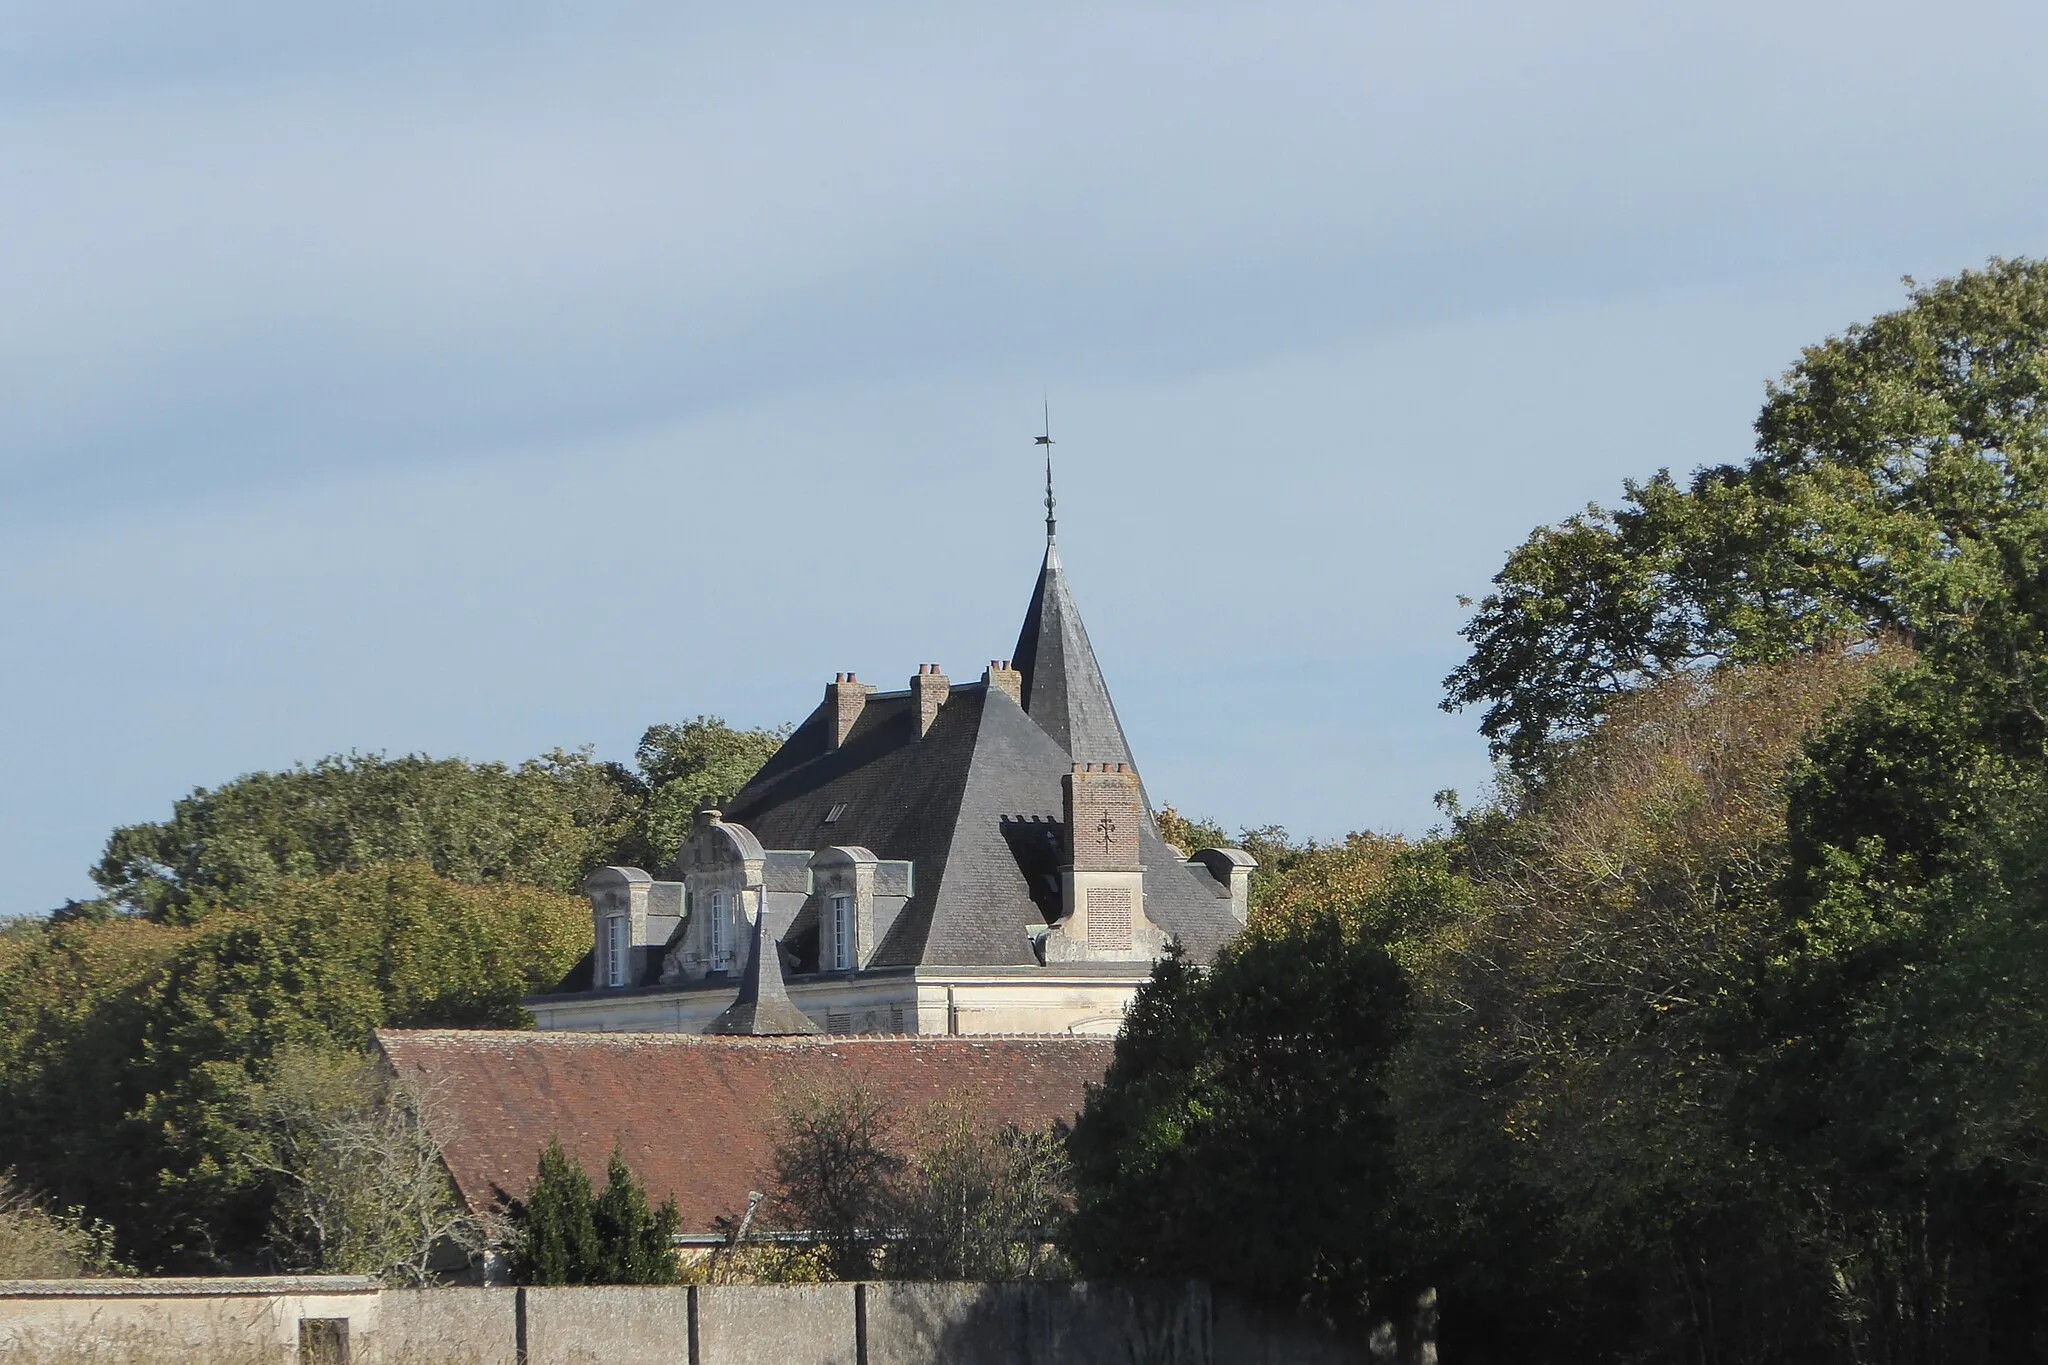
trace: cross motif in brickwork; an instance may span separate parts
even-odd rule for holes
[[[1105,854],[1109,851],[1112,845],[1113,838],[1117,831],[1117,826],[1113,818],[1108,812],[1104,812],[1098,821],[1097,828],[1102,838]]]

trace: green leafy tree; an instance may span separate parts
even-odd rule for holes
[[[1467,631],[1474,653],[1450,682],[1449,705],[1486,704],[1483,727],[1512,768],[1505,804],[1459,820],[1456,843],[1482,913],[1450,927],[1415,960],[1423,1020],[1395,1071],[1411,1260],[1445,1282],[1447,1331],[1492,1319],[1495,1337],[1459,1348],[1535,1359],[1935,1361],[2029,1357],[2048,1336],[2036,1286],[2048,1268],[2041,1115],[2048,1110],[2048,1025],[2031,984],[2047,966],[2048,736],[2036,684],[2048,655],[2043,383],[2048,381],[2048,266],[2019,260],[1913,290],[1910,305],[1816,347],[1769,393],[1749,463],[1630,485],[1627,504],[1538,531],[1513,557]]]
[[[1824,1359],[1835,1326],[1828,1241],[1786,1165],[1734,1116],[1735,1096],[1760,1054],[1730,1040],[1754,1026],[1753,968],[1782,944],[1779,890],[1790,865],[1786,804],[1805,745],[1910,655],[1833,652],[1673,678],[1614,703],[1604,724],[1554,764],[1546,782],[1507,812],[1485,812],[1463,822],[1456,855],[1472,881],[1466,912],[1443,920],[1410,950],[1419,1024],[1393,1069],[1404,1207],[1397,1248],[1413,1278],[1442,1290],[1447,1353],[1493,1352],[1526,1359]]]
[[[1161,836],[1170,844],[1187,854],[1206,848],[1229,846],[1230,841],[1224,829],[1212,821],[1184,816],[1173,805],[1166,805],[1157,810],[1156,819]]]
[[[2013,692],[2017,709],[2040,724],[2034,679],[2048,615],[2042,552],[2048,541],[2048,264],[2016,259],[1912,290],[1910,305],[1809,349],[1772,389],[1757,423],[1757,454],[1745,464],[1703,469],[1683,488],[1667,473],[1625,487],[1625,502],[1540,529],[1513,553],[1464,631],[1473,653],[1446,681],[1446,708],[1482,706],[1481,732],[1524,775],[1539,771],[1552,742],[1585,733],[1612,699],[1669,675],[1727,661],[1765,661],[1841,638],[1900,632],[1922,653],[1977,672],[1981,685]]]
[[[1306,1302],[1335,1318],[1363,1319],[1386,1287],[1377,1244],[1393,1199],[1393,1122],[1381,1077],[1407,1026],[1407,988],[1393,959],[1358,919],[1329,914],[1281,922],[1243,935],[1206,971],[1174,953],[1162,960],[1132,1005],[1102,1089],[1091,1094],[1071,1140],[1078,1203],[1064,1245],[1084,1275],[1210,1279],[1287,1307]]]
[[[2034,739],[2023,686],[1981,686],[1930,667],[1888,678],[1813,746],[1789,803],[1792,855],[1781,940],[1761,970],[1754,1033],[1743,1040],[1758,1058],[1737,1095],[1742,1116],[1759,1142],[1787,1163],[1808,1201],[1830,1209],[1836,1288],[1853,1335],[1889,1359],[2021,1358],[2048,1337],[2038,1287],[2048,1268],[2048,1145],[2042,1141],[2048,1098],[2048,1013],[2037,986],[2048,966],[2048,755]]]
[[[641,805],[637,778],[613,766],[559,751],[514,767],[492,763],[350,755],[279,773],[252,773],[214,790],[200,789],[175,804],[171,820],[116,829],[92,875],[111,899],[130,912],[170,922],[196,918],[215,906],[246,907],[276,892],[287,882],[393,862],[422,862],[450,880],[471,883],[510,881],[573,891],[586,871],[609,860],[634,827]]]
[[[729,799],[745,786],[787,738],[790,728],[735,730],[718,717],[701,715],[680,724],[653,725],[643,735],[635,755],[647,797],[627,860],[651,870],[662,871],[675,859],[697,810]]]
[[[673,1284],[680,1274],[670,1241],[681,1220],[672,1199],[651,1210],[645,1193],[616,1148],[609,1159],[606,1188],[594,1196],[588,1176],[553,1138],[541,1155],[535,1183],[522,1203],[514,1211],[516,1230],[514,1273],[521,1283],[540,1285],[603,1284]]]
[[[117,1225],[129,1256],[143,1266],[251,1267],[267,1239],[281,1178],[268,1165],[261,1096],[270,1060],[290,1045],[360,1051],[375,1028],[390,1025],[527,1025],[520,996],[553,985],[587,946],[587,908],[574,897],[536,887],[461,885],[412,863],[377,867],[284,886],[247,910],[217,912],[195,927],[164,926],[132,919],[50,926],[43,942],[10,965],[0,993],[0,1146],[38,1186]]]

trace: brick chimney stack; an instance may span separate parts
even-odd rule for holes
[[[1141,868],[1139,833],[1144,818],[1137,773],[1126,763],[1076,763],[1062,783],[1072,868],[1077,871],[1126,871]]]
[[[950,693],[950,683],[937,664],[923,664],[910,684],[915,702],[919,739],[927,734]]]
[[[983,681],[991,691],[999,691],[1010,697],[1013,702],[1022,705],[1022,673],[1012,666],[1011,659],[993,660],[983,675]]]
[[[827,715],[829,747],[835,750],[843,745],[865,707],[868,689],[866,685],[859,683],[854,673],[846,672],[835,675],[835,681],[828,686],[824,703]]]
[[[1146,821],[1138,776],[1127,763],[1076,763],[1062,781],[1069,859],[1063,871],[1061,934],[1065,959],[1131,960],[1134,953],[1141,958],[1157,940],[1157,932],[1145,915],[1140,833]]]

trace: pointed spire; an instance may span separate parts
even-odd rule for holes
[[[761,908],[757,916],[749,959],[736,1000],[704,1029],[706,1034],[768,1036],[815,1035],[821,1032],[816,1023],[794,1006],[787,993],[779,946],[769,927],[770,912],[764,886]]]
[[[1050,542],[1011,662],[1022,675],[1023,709],[1078,763],[1132,763],[1130,751],[1084,626],[1068,586],[1056,546]]]

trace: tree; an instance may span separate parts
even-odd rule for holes
[[[1255,927],[1225,949],[1214,968],[1204,971],[1174,952],[1158,964],[1127,1015],[1104,1086],[1090,1096],[1071,1140],[1078,1203],[1063,1244],[1084,1275],[1207,1278],[1288,1307],[1304,1303],[1337,1318],[1363,1320],[1385,1286],[1375,1247],[1392,1200],[1393,1125],[1381,1076],[1407,1026],[1407,988],[1392,958],[1359,918],[1330,914]]]
[[[1048,1252],[1072,1204],[1064,1127],[1034,1133],[988,1123],[977,1111],[957,1101],[940,1101],[924,1115],[911,1138],[896,1211],[902,1236],[888,1245],[884,1260],[889,1275],[900,1278],[994,1281],[1034,1277],[1059,1264]]]
[[[1473,653],[1446,681],[1446,709],[1484,706],[1480,730],[1522,775],[1538,773],[1553,742],[1586,733],[1612,699],[1673,674],[1727,662],[1767,661],[1843,638],[1899,632],[1924,654],[1973,668],[2013,693],[2038,726],[2033,677],[2048,627],[2048,591],[2041,571],[2048,520],[2048,263],[1994,260],[1987,268],[1911,290],[1911,304],[1812,348],[1771,390],[1757,424],[1757,454],[1745,464],[1702,469],[1684,489],[1667,473],[1625,485],[1625,503],[1539,529],[1511,556],[1464,631]]]
[[[265,1139],[256,1163],[279,1179],[279,1192],[272,1205],[268,1247],[285,1270],[375,1276],[393,1283],[418,1286],[430,1282],[437,1258],[451,1251],[469,1258],[484,1249],[483,1225],[461,1205],[445,1168],[440,1144],[434,1136],[436,1100],[417,1079],[386,1075],[374,1057],[290,1044],[274,1057],[255,1103],[259,1135]]]
[[[647,798],[626,861],[656,871],[666,868],[677,855],[697,809],[727,800],[744,787],[789,736],[789,728],[734,730],[718,717],[700,715],[679,725],[659,724],[645,730],[635,754]]]
[[[1161,807],[1156,814],[1156,821],[1163,839],[1186,855],[1202,849],[1227,846],[1230,841],[1223,828],[1212,821],[1184,816],[1171,804]]]
[[[1957,676],[1936,665],[1887,677],[1812,746],[1788,805],[1791,853],[1779,945],[1759,971],[1756,1018],[1743,1042],[1758,1058],[1736,1095],[1738,1111],[1759,1143],[1785,1161],[1810,1201],[1830,1210],[1836,1291],[1848,1329],[1870,1352],[1894,1359],[2017,1358],[2037,1349],[2048,1328],[2037,1287],[2048,1272],[2048,1148],[2041,1140],[2048,1099],[2048,1019],[2037,985],[2048,970],[2048,755],[2035,739],[2025,686],[1983,685],[1974,666]]]
[[[214,790],[199,789],[175,804],[171,820],[116,829],[92,876],[111,898],[129,911],[170,923],[195,919],[214,907],[248,907],[296,881],[392,862],[422,862],[447,879],[468,883],[511,881],[573,892],[585,871],[611,860],[634,826],[642,802],[633,775],[578,754],[558,752],[519,765],[350,755],[281,773],[252,773]]]
[[[671,1243],[681,1219],[672,1198],[657,1209],[650,1209],[644,1190],[634,1178],[616,1147],[609,1158],[606,1188],[594,1203],[593,1218],[601,1254],[598,1270],[600,1282],[624,1284],[674,1284],[680,1275]]]
[[[908,1163],[896,1146],[896,1118],[877,1091],[858,1080],[841,1086],[803,1086],[777,1096],[773,1169],[777,1187],[772,1211],[785,1227],[815,1236],[836,1279],[860,1279],[872,1273],[876,1256],[900,1220],[900,1179]]]
[[[1779,891],[1790,864],[1786,803],[1804,747],[1911,655],[1895,651],[1838,651],[1672,678],[1614,703],[1603,725],[1555,761],[1546,781],[1506,812],[1484,812],[1461,822],[1456,855],[1472,880],[1467,913],[1445,921],[1411,953],[1419,1022],[1389,1077],[1400,1121],[1401,1243],[1412,1277],[1442,1289],[1448,1350],[1528,1357],[1760,1360],[1823,1357],[1832,1323],[1828,1245],[1785,1166],[1733,1114],[1736,1093],[1759,1054],[1731,1041],[1751,1025],[1754,965],[1781,950]]]
[[[589,1177],[553,1138],[540,1156],[536,1180],[523,1201],[513,1209],[515,1232],[513,1272],[519,1283],[537,1285],[675,1283],[680,1275],[670,1243],[680,1219],[672,1198],[650,1213],[646,1195],[616,1148],[609,1159],[606,1189],[594,1196]]]
[[[517,1229],[513,1275],[522,1284],[561,1285],[589,1283],[604,1259],[595,1224],[595,1200],[587,1173],[565,1153],[558,1140],[551,1138],[540,1158],[535,1182],[514,1214]]]
[[[261,1097],[270,1059],[293,1045],[360,1051],[375,1028],[391,1025],[527,1025],[520,996],[553,985],[587,946],[588,908],[571,896],[534,887],[460,885],[421,865],[395,865],[287,884],[246,910],[216,913],[197,926],[173,927],[133,920],[57,925],[8,971],[0,1001],[0,1144],[38,1186],[119,1226],[125,1253],[142,1265],[214,1269],[250,1266],[268,1237],[281,1178],[266,1166]]]

